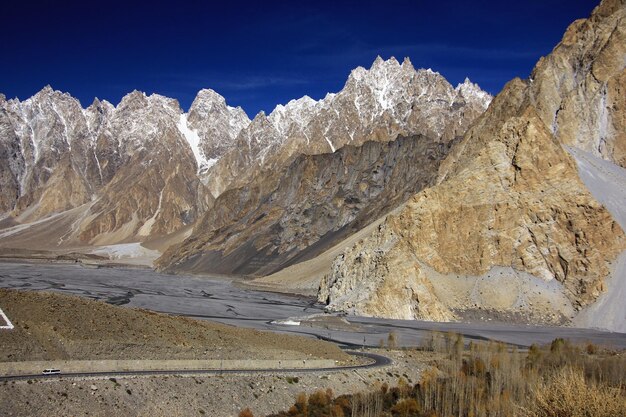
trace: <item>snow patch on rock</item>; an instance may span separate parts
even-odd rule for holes
[[[205,156],[200,146],[200,139],[198,133],[194,130],[189,128],[187,122],[187,114],[183,112],[180,116],[177,126],[180,132],[185,139],[189,145],[195,157],[197,166],[198,172],[208,169],[210,167],[209,162]]]
[[[155,259],[160,256],[160,252],[156,250],[151,250],[144,247],[139,242],[134,243],[118,244],[113,245],[101,246],[89,253],[97,255],[105,256],[112,260],[130,259],[144,257]]]
[[[464,83],[459,83],[455,89],[456,93],[461,96],[466,100],[480,103],[485,110],[487,109],[493,98],[490,94],[482,90],[479,85],[470,81],[469,78],[465,78]]]

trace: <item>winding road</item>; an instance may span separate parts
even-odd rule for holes
[[[80,378],[102,378],[140,376],[171,375],[213,375],[230,374],[269,373],[273,374],[280,373],[293,373],[338,372],[387,366],[392,364],[392,360],[385,356],[369,352],[346,351],[346,353],[356,356],[372,359],[370,360],[374,361],[366,364],[357,365],[316,368],[295,368],[239,369],[222,369],[174,370],[148,370],[126,371],[96,372],[78,372],[44,375],[45,374],[10,375],[0,376],[0,382],[5,381],[30,380],[37,379]]]

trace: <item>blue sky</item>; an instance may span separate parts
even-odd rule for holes
[[[466,76],[491,93],[497,93],[507,81],[516,76],[526,78],[540,56],[548,54],[561,38],[566,27],[575,19],[587,17],[598,2],[582,0],[529,0],[522,2],[490,1],[423,1],[419,0],[351,1],[185,1],[120,2],[116,1],[19,0],[3,2],[0,30],[0,92],[9,97],[28,98],[47,84],[70,93],[86,107],[96,96],[117,104],[125,94],[135,89],[176,98],[187,110],[199,88],[212,88],[224,96],[230,105],[242,106],[251,118],[260,110],[271,111],[276,105],[307,94],[316,99],[342,88],[351,70],[358,66],[369,67],[378,54],[387,59],[393,55],[400,61],[407,55],[415,67],[431,68],[442,73],[452,84],[461,83]]]

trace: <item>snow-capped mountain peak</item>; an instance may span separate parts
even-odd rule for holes
[[[100,100],[96,97],[91,105],[84,110],[83,113],[90,131],[92,134],[92,141],[97,140],[98,135],[108,127],[111,116],[115,109],[115,108],[111,103],[106,100]]]
[[[189,151],[177,153],[195,158],[196,174],[208,173],[202,177],[215,197],[231,185],[248,179],[246,172],[253,174],[256,167],[288,161],[295,155],[334,152],[348,144],[357,146],[369,140],[380,141],[392,140],[401,135],[426,135],[445,142],[459,136],[476,113],[483,110],[491,97],[468,80],[455,89],[439,74],[430,70],[416,70],[408,58],[401,61],[377,57],[369,68],[359,67],[352,71],[341,91],[328,94],[320,100],[305,96],[277,106],[268,116],[261,111],[252,122],[241,108],[230,106],[220,94],[210,89],[200,90],[187,113],[183,112],[177,100],[140,91],[134,91],[124,96],[116,107],[105,100],[96,99],[85,109],[71,96],[47,86],[26,101],[0,99],[0,106],[6,113],[12,138],[19,137],[18,160],[13,166],[24,166],[15,177],[22,190],[33,190],[45,183],[59,161],[72,157],[72,168],[79,167],[81,177],[93,177],[88,188],[104,184],[114,176],[118,168],[132,159],[149,165],[156,154],[166,155],[167,160],[182,145]],[[85,194],[93,195],[91,189]]]
[[[234,149],[237,137],[242,130],[250,124],[250,120],[242,108],[229,106],[223,96],[211,89],[202,89],[198,93],[187,114],[187,122],[188,128],[197,133],[199,140],[199,147],[207,161],[216,160],[230,150]]]
[[[205,117],[210,115],[212,112],[219,111],[223,108],[234,109],[226,104],[225,98],[213,90],[211,89],[202,89],[197,94],[191,106],[190,110],[198,113]]]
[[[455,90],[460,95],[466,100],[470,100],[475,101],[480,103],[484,109],[487,109],[490,103],[493,98],[490,94],[482,90],[478,84],[472,82],[466,77],[463,83],[458,84]]]
[[[298,127],[305,127],[315,114],[315,109],[319,102],[306,95],[297,100],[292,100],[285,105],[284,106],[279,104],[271,113],[268,117],[270,121],[281,134],[287,134],[291,125],[295,123]]]
[[[291,101],[284,105],[278,105],[267,118],[276,132],[283,136],[302,141],[304,146],[318,147],[332,152],[356,138],[360,141],[381,123],[385,125],[390,122],[382,122],[381,118],[389,117],[393,122],[393,130],[408,134],[415,130],[411,116],[416,111],[429,127],[428,131],[438,136],[443,134],[450,109],[458,94],[463,94],[465,104],[484,107],[491,97],[474,84],[465,84],[456,90],[450,84],[442,75],[430,69],[416,70],[407,57],[401,63],[393,57],[385,60],[378,56],[368,70],[360,66],[351,72],[343,89],[336,94],[330,93],[321,100],[317,101],[307,96]],[[262,134],[258,127],[266,123],[265,114],[259,114],[252,123],[260,136],[254,142],[271,146],[276,142],[275,134]]]
[[[278,106],[267,116],[262,112],[240,133],[236,148],[214,166],[207,181],[212,194],[217,197],[230,185],[236,186],[245,184],[258,167],[284,162],[299,154],[333,153],[347,144],[358,146],[368,140],[381,141],[393,140],[401,135],[407,136],[421,134],[445,142],[461,136],[470,122],[484,110],[481,104],[476,104],[476,94],[453,106],[458,94],[453,87],[442,75],[431,70],[416,70],[408,58],[401,63],[393,57],[387,60],[377,57],[368,70],[360,66],[351,72],[342,90],[336,93],[330,93],[318,101],[306,96]]]

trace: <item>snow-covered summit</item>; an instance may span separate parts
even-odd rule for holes
[[[154,93],[149,95],[142,91],[134,90],[134,91],[124,96],[116,108],[116,111],[163,111],[177,114],[181,111],[179,103],[176,99],[171,98]]]
[[[323,99],[317,100],[307,96],[279,105],[267,116],[263,113],[258,114],[250,124],[241,131],[236,141],[236,147],[228,153],[228,157],[217,162],[209,174],[207,182],[214,197],[220,194],[230,185],[244,185],[255,173],[256,169],[283,163],[298,154],[314,154],[334,152],[348,144],[357,146],[367,141],[391,141],[399,136],[422,135],[446,142],[461,136],[471,121],[484,110],[484,99],[478,87],[464,88],[465,98],[457,102],[458,92],[442,75],[429,69],[416,70],[408,57],[401,62],[392,57],[387,60],[377,57],[368,70],[360,66],[351,72],[342,90],[336,93],[329,93]]]
[[[92,142],[97,140],[98,136],[104,131],[109,128],[109,122],[115,109],[115,106],[106,100],[102,100],[95,98],[91,105],[83,111],[89,129],[91,133]]]
[[[466,77],[463,83],[458,84],[454,90],[466,100],[475,102],[480,103],[482,107],[486,110],[490,103],[493,98],[490,94],[481,89],[479,85],[475,83],[473,83]]]
[[[225,98],[214,90],[210,89],[202,89],[197,94],[190,108],[190,113],[194,112],[198,114],[198,116],[208,117],[217,112],[221,112],[225,109],[229,112],[238,114],[240,118],[248,119],[247,116],[241,107],[234,107],[227,105]]]
[[[250,124],[250,120],[242,108],[229,106],[223,96],[210,89],[204,89],[199,91],[191,106],[187,115],[186,122],[190,130],[196,132],[199,142],[199,148],[208,161],[214,161],[235,147],[235,139],[244,128]]]
[[[154,146],[151,142],[164,140],[166,133],[175,129],[181,110],[178,101],[158,94],[148,94],[136,90],[123,97],[121,101],[111,115],[109,122],[111,127],[111,131],[115,132],[115,140],[123,153],[133,154],[149,146]]]
[[[306,95],[301,98],[296,100],[292,100],[284,106],[279,104],[268,117],[271,122],[280,134],[287,135],[291,124],[295,124],[299,127],[305,127],[314,115],[319,102]]]
[[[6,102],[8,115],[11,119],[17,135],[20,139],[22,152],[28,166],[32,166],[43,158],[48,159],[46,155],[50,155],[50,162],[45,165],[51,168],[52,161],[62,154],[71,150],[74,144],[80,145],[90,135],[83,114],[83,110],[78,100],[73,98],[70,94],[55,90],[48,84],[33,96],[21,102],[15,98]]]
[[[430,69],[415,69],[409,58],[405,58],[401,64],[394,56],[386,60],[378,56],[369,68],[358,67],[351,72],[343,89],[335,94],[329,94],[321,100],[317,101],[307,96],[291,101],[285,105],[278,105],[270,115],[269,119],[277,131],[283,135],[299,137],[308,145],[312,142],[317,142],[333,151],[356,138],[368,137],[380,127],[400,133],[409,134],[417,130],[412,125],[420,118],[422,126],[426,122],[426,132],[439,136],[443,135],[452,105],[460,94],[464,98],[464,105],[478,106],[484,110],[492,97],[475,84],[468,81],[455,89],[441,74]]]

